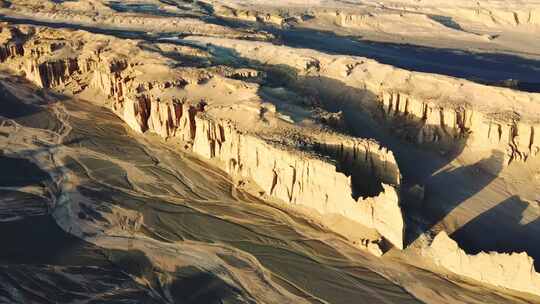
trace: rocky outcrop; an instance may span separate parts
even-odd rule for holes
[[[303,90],[308,94],[315,96],[323,106],[335,110],[356,111],[362,115],[366,114],[383,127],[391,126],[390,131],[408,141],[434,148],[441,151],[448,151],[461,146],[466,142],[467,146],[477,152],[484,151],[488,154],[495,150],[500,151],[505,155],[507,165],[513,161],[526,161],[540,152],[540,140],[538,130],[539,125],[532,120],[524,121],[521,114],[513,111],[505,110],[490,113],[479,109],[471,101],[460,101],[456,102],[427,97],[423,97],[405,92],[407,89],[394,89],[383,86],[363,83],[343,83],[340,87],[332,80],[325,76],[320,78],[298,77],[290,84]]]
[[[488,253],[482,252],[475,255],[469,255],[462,250],[455,241],[450,238],[443,230],[433,240],[430,246],[424,250],[423,254],[431,258],[438,265],[456,274],[470,278],[480,282],[500,287],[533,294],[540,295],[540,274],[535,271],[533,259],[524,252],[511,254],[491,252]]]
[[[353,175],[336,172],[336,164],[327,160],[316,157],[314,154],[302,153],[274,146],[257,137],[236,130],[233,124],[224,122],[214,122],[199,115],[194,118],[196,131],[193,143],[193,151],[206,158],[219,160],[226,172],[251,178],[268,194],[286,202],[303,205],[316,210],[322,214],[339,214],[369,227],[375,228],[380,234],[398,248],[403,249],[404,220],[399,205],[398,193],[394,187],[388,184],[381,183],[382,190],[376,196],[363,199],[354,199],[353,194],[354,184]],[[337,160],[346,166],[368,166],[371,174],[364,177],[375,179],[379,176],[399,185],[399,176],[396,163],[390,151],[380,149],[374,142],[354,142],[334,144],[326,142],[318,144],[323,149],[336,156]]]
[[[504,113],[493,115],[487,115],[481,112],[473,110],[471,106],[467,104],[446,107],[399,92],[388,92],[382,91],[377,99],[380,103],[384,118],[391,120],[403,119],[416,124],[417,128],[416,143],[443,143],[450,146],[454,140],[471,136],[469,145],[479,147],[495,148],[506,152],[508,162],[515,160],[525,161],[531,156],[537,155],[540,150],[540,134],[534,130],[538,130],[537,124],[521,123],[516,113]]]
[[[63,85],[73,73],[79,70],[78,63],[76,59],[69,58],[55,61],[48,61],[40,63],[34,60],[29,61],[25,69],[26,74],[28,79],[32,81],[41,87],[48,88]]]
[[[446,141],[450,142],[454,139],[465,137],[470,132],[473,115],[471,110],[464,107],[453,109],[444,108],[426,101],[417,100],[411,96],[397,92],[388,92],[382,91],[378,99],[384,118],[390,120],[402,118],[407,122],[411,123],[415,122],[420,126],[415,140],[419,143]]]
[[[191,15],[175,8],[170,12],[155,6],[155,14],[140,14],[117,11],[109,7],[109,2],[99,3],[102,1],[45,1],[38,2],[23,0],[21,1],[10,1],[10,6],[4,7],[0,1],[0,11],[3,15],[45,22],[74,24],[82,26],[90,26],[98,24],[103,27],[136,31],[153,32],[180,33],[188,35],[209,35],[219,37],[262,39],[270,39],[272,35],[255,33],[251,31],[230,28],[226,26],[206,22],[196,17],[197,13]],[[269,21],[276,21],[274,16],[260,17]]]
[[[356,139],[331,133],[305,137],[302,142],[291,144],[278,144],[255,133],[240,129],[233,120],[214,117],[205,111],[206,101],[184,98],[188,86],[195,86],[219,75],[208,75],[207,71],[187,68],[181,69],[171,68],[164,59],[151,55],[153,62],[137,63],[127,56],[113,51],[113,47],[105,48],[102,44],[92,45],[86,40],[96,37],[76,32],[77,37],[72,39],[69,45],[52,46],[57,40],[52,39],[45,44],[37,44],[24,42],[16,45],[15,50],[23,50],[12,53],[2,61],[8,65],[19,68],[38,86],[76,93],[83,90],[92,90],[104,97],[104,102],[136,132],[153,132],[166,139],[180,143],[201,157],[212,160],[231,175],[254,181],[261,189],[260,195],[267,195],[292,205],[301,205],[316,211],[322,215],[336,214],[375,230],[386,240],[398,248],[403,249],[404,221],[399,204],[398,189],[400,182],[400,174],[392,152],[382,148],[374,141]],[[239,76],[258,76],[251,70],[236,70]],[[134,47],[127,53],[134,57],[138,50],[133,44],[124,47]],[[63,38],[62,33],[52,31],[54,35]],[[95,35],[104,40],[112,38]]]
[[[285,20],[286,19],[276,12],[264,12],[246,9],[229,7],[228,6],[216,5],[214,8],[215,14],[221,17],[235,19],[244,21],[255,22],[267,23],[275,25],[282,25]]]
[[[459,79],[438,75],[407,71],[382,64],[366,58],[329,55],[312,50],[296,49],[264,43],[247,43],[236,40],[193,37],[193,41],[202,42],[233,49],[242,57],[261,63],[261,67],[287,79],[287,85],[296,90],[303,90],[305,95],[312,96],[320,104],[335,111],[345,109],[349,111],[357,111],[377,120],[382,119],[385,125],[397,126],[403,137],[420,144],[428,144],[446,151],[462,144],[465,137],[467,146],[476,151],[484,151],[488,153],[496,149],[507,155],[507,163],[517,160],[525,161],[540,152],[540,141],[538,129],[540,94],[519,92],[504,88],[486,86]]]

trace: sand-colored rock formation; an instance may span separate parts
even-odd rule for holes
[[[206,43],[235,50],[240,56],[260,63],[262,68],[289,67],[290,85],[303,90],[307,93],[319,98],[321,103],[330,108],[352,108],[384,121],[391,121],[400,125],[408,138],[416,142],[433,144],[443,150],[462,143],[462,138],[467,138],[467,145],[478,152],[491,153],[494,149],[503,152],[507,157],[507,163],[516,160],[526,160],[540,151],[540,141],[538,129],[540,94],[514,91],[510,89],[486,86],[455,78],[408,71],[381,64],[368,58],[330,55],[310,50],[296,49],[264,43],[251,43],[235,40],[194,37],[189,39],[198,43]]]
[[[517,160],[525,161],[531,156],[537,155],[540,150],[540,135],[536,131],[539,125],[535,123],[520,123],[520,115],[514,112],[508,113],[497,113],[492,115],[473,110],[471,105],[465,103],[461,106],[442,107],[429,101],[422,101],[401,93],[383,92],[379,98],[386,118],[391,119],[397,119],[405,117],[422,123],[416,139],[418,143],[446,141],[472,136],[469,145],[475,148],[486,149],[494,148],[505,152],[508,163]]]
[[[221,5],[214,5],[215,13],[217,15],[226,18],[230,18],[244,21],[255,22],[259,22],[271,24],[278,26],[282,25],[286,19],[277,12],[264,12],[253,10],[246,9],[242,9]]]
[[[350,37],[355,36],[366,40],[388,42],[401,44],[405,42],[409,44],[440,48],[461,49],[475,49],[481,52],[488,50],[495,52],[508,52],[524,56],[538,57],[539,44],[536,38],[540,30],[539,21],[540,3],[536,1],[496,0],[482,0],[478,1],[458,0],[449,2],[441,0],[433,1],[399,0],[353,0],[347,1],[331,0],[281,1],[259,0],[255,1],[237,0],[207,0],[215,9],[216,13],[231,18],[247,20],[246,17],[273,15],[285,17],[282,24],[305,29],[314,29]],[[230,8],[226,11],[240,13],[221,13],[223,7]]]
[[[404,223],[397,190],[400,183],[399,171],[392,153],[370,140],[360,140],[318,129],[305,131],[280,119],[274,110],[268,111],[263,101],[256,99],[256,87],[196,68],[173,68],[169,58],[140,49],[136,41],[123,42],[121,49],[114,38],[77,31],[50,30],[41,28],[20,28],[3,26],[3,55],[0,59],[9,67],[25,74],[27,78],[40,87],[57,89],[65,93],[91,97],[107,105],[135,131],[156,133],[162,137],[182,144],[198,155],[215,161],[219,166],[232,175],[252,180],[262,189],[261,193],[294,205],[302,205],[323,215],[339,215],[376,231],[385,239],[398,248],[403,248]],[[292,137],[277,144],[274,138],[289,133]],[[377,189],[366,192],[363,188],[369,188],[374,183]],[[229,98],[223,98],[223,92],[231,91]]]
[[[259,39],[269,39],[269,35],[256,33],[205,22],[198,18],[203,13],[194,8],[189,14],[175,6],[168,6],[158,3],[142,4],[142,10],[152,8],[156,14],[137,14],[137,5],[142,3],[126,3],[116,2],[120,9],[114,7],[114,1],[97,1],[93,0],[73,1],[35,1],[21,0],[11,2],[11,5],[4,7],[0,6],[0,12],[18,19],[27,19],[43,21],[54,23],[68,23],[83,26],[92,26],[99,23],[99,28],[118,30],[128,30],[146,32],[163,32],[187,34],[207,35],[219,37],[227,37]],[[130,12],[130,5],[134,10]]]
[[[398,203],[398,194],[392,186],[382,183],[382,193],[374,197],[358,200],[351,194],[353,183],[353,176],[336,172],[336,164],[318,158],[313,155],[283,149],[272,145],[251,135],[240,133],[232,124],[214,123],[197,115],[195,121],[196,131],[194,140],[193,151],[207,158],[219,160],[226,171],[233,174],[252,178],[267,194],[293,204],[305,205],[316,210],[322,214],[336,213],[359,222],[368,227],[374,228],[389,241],[402,250],[404,229],[403,218]],[[336,155],[336,161],[345,163],[350,162],[346,166],[357,167],[357,163],[369,170],[363,178],[392,178],[395,185],[400,183],[396,164],[390,151],[381,150],[376,143],[350,141],[331,144],[325,142],[318,145]]]
[[[525,253],[513,253],[509,254],[492,252],[487,253],[483,252],[474,255],[470,255],[460,248],[457,243],[453,240],[442,230],[433,240],[430,246],[424,250],[423,254],[433,259],[436,264],[443,267],[456,274],[499,287],[511,289],[522,292],[540,295],[540,274],[535,271],[533,259]]]

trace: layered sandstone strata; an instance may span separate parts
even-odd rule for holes
[[[453,240],[442,230],[433,240],[431,244],[423,253],[432,259],[437,264],[456,274],[470,278],[478,281],[496,286],[533,294],[540,295],[540,274],[535,271],[534,264],[534,260],[524,252],[511,254],[491,252],[482,252],[475,255],[470,255],[460,248],[457,243]]]
[[[399,204],[398,191],[400,176],[393,154],[374,141],[357,139],[334,133],[319,127],[306,129],[283,120],[275,107],[257,97],[258,86],[227,78],[206,69],[172,67],[178,63],[167,57],[141,49],[138,41],[121,41],[110,37],[78,31],[65,31],[3,26],[1,59],[8,67],[22,72],[39,87],[56,89],[69,94],[78,93],[100,99],[137,132],[153,132],[171,141],[180,143],[198,155],[215,160],[218,165],[230,174],[253,181],[262,189],[260,193],[290,204],[308,207],[322,215],[338,215],[366,227],[374,229],[385,239],[398,248],[403,248],[404,221]],[[231,75],[245,75],[247,70],[241,68]]]

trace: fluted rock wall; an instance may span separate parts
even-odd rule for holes
[[[167,106],[162,103],[152,103],[149,120],[153,123],[151,130],[172,130],[167,133],[192,143],[192,151],[205,158],[216,160],[220,167],[230,174],[252,179],[267,194],[288,203],[302,205],[316,210],[322,214],[339,214],[369,227],[374,228],[386,239],[398,248],[402,249],[405,225],[399,204],[399,198],[396,188],[400,182],[400,176],[393,154],[372,141],[353,141],[334,142],[330,140],[316,144],[320,148],[335,156],[331,159],[323,159],[311,153],[304,153],[285,147],[278,147],[254,135],[238,130],[231,121],[212,119],[195,107],[181,104]],[[375,197],[353,198],[353,175],[336,171],[337,162],[341,162],[344,167],[363,168],[357,171],[368,172],[362,177],[378,181],[381,188]],[[365,184],[371,181],[363,180]]]
[[[227,172],[251,178],[267,193],[286,202],[308,206],[324,214],[336,213],[375,229],[385,238],[398,248],[403,249],[404,220],[399,205],[397,190],[392,186],[382,183],[382,190],[377,196],[357,200],[353,198],[351,177],[336,171],[336,164],[308,154],[276,147],[254,136],[236,130],[233,124],[221,121],[215,122],[209,119],[204,119],[199,115],[195,117],[196,131],[193,147],[193,151],[202,156],[219,160]],[[365,142],[352,144],[349,149],[358,153],[334,152],[342,154],[341,159],[359,162],[369,162],[375,179],[378,174],[398,184],[399,175],[395,161],[391,152],[379,149],[375,143]],[[333,144],[320,143],[329,150],[333,149]]]
[[[44,62],[40,63],[36,61],[29,61],[25,69],[28,79],[32,81],[41,87],[47,88],[62,85],[75,72],[79,70],[77,59],[63,59],[61,60]]]
[[[423,254],[433,259],[436,264],[443,267],[456,274],[470,278],[478,281],[496,286],[537,295],[540,295],[540,274],[535,271],[534,264],[534,260],[524,252],[520,253],[513,253],[509,254],[492,252],[487,253],[483,252],[473,255],[468,255],[442,230],[433,240],[430,246],[424,250]]]
[[[325,84],[325,80],[303,80],[299,78],[295,84],[301,88],[309,87],[311,91],[315,90],[323,105],[335,109],[346,107],[347,111],[355,111],[367,113],[376,120],[383,120],[387,126],[395,126],[394,130],[398,131],[407,140],[420,144],[432,146],[442,150],[450,150],[466,141],[467,145],[472,149],[489,153],[493,150],[501,151],[506,157],[507,164],[516,160],[525,161],[530,157],[537,155],[540,150],[540,134],[536,131],[540,125],[529,122],[522,122],[516,113],[509,113],[487,114],[477,110],[471,105],[466,103],[456,104],[445,104],[425,98],[425,99],[396,90],[388,89],[375,86],[369,86],[364,90],[357,90],[339,87],[331,82]]]
[[[385,119],[406,118],[421,124],[416,137],[417,143],[429,143],[443,142],[450,143],[454,140],[470,136],[469,145],[474,148],[480,148],[497,149],[506,152],[508,162],[515,160],[521,160],[525,161],[531,156],[537,155],[540,150],[540,134],[534,130],[538,130],[537,124],[521,123],[517,117],[490,116],[475,110],[466,105],[456,107],[452,106],[445,107],[398,92],[386,92],[382,91],[379,100]]]
[[[335,109],[346,105],[350,111],[352,105],[358,112],[365,112],[376,119],[382,119],[386,125],[394,126],[407,139],[416,143],[434,146],[442,150],[448,150],[462,144],[465,139],[467,146],[476,151],[485,151],[489,154],[494,150],[502,151],[508,164],[515,160],[524,161],[540,153],[540,133],[536,132],[540,126],[532,120],[525,121],[522,116],[529,114],[525,111],[519,112],[508,110],[485,110],[486,106],[475,104],[475,100],[454,102],[451,96],[446,100],[440,98],[418,97],[422,94],[405,93],[411,89],[393,89],[391,84],[381,85],[373,79],[366,79],[359,82],[331,73],[325,74],[346,81],[342,87],[336,86],[334,82],[325,79],[297,78],[296,86],[314,88],[322,103]],[[487,95],[486,100],[494,96],[507,98],[507,105],[512,105],[516,109],[525,109],[514,105],[516,99],[522,99],[528,104],[533,104],[536,99],[540,100],[538,94],[530,94],[472,84],[479,87],[479,93],[483,90],[493,91],[493,95]],[[335,70],[338,63],[332,62],[333,67],[321,65],[321,69]],[[400,79],[403,75],[397,75],[396,80]]]
[[[218,165],[230,174],[252,179],[266,194],[291,204],[303,205],[324,214],[338,214],[378,231],[381,236],[398,248],[403,248],[404,224],[396,188],[400,183],[400,176],[393,154],[372,141],[346,138],[342,140],[335,136],[312,138],[308,152],[300,152],[297,147],[280,146],[266,141],[256,135],[238,129],[233,121],[211,118],[204,110],[205,105],[177,97],[174,93],[184,89],[187,84],[199,82],[201,75],[181,77],[182,73],[172,73],[170,67],[166,67],[167,75],[158,80],[133,70],[134,65],[127,57],[101,53],[100,49],[84,53],[71,50],[68,56],[57,56],[55,47],[46,48],[42,45],[23,42],[12,47],[5,47],[6,55],[2,61],[23,70],[28,78],[40,87],[51,88],[74,86],[81,90],[88,87],[106,97],[104,102],[136,132],[153,132],[165,138],[178,139],[197,154],[208,159],[214,159]],[[369,183],[379,187],[368,195],[354,192],[354,188]],[[318,150],[323,156],[315,154],[312,149]],[[155,68],[163,69],[164,65]]]
[[[519,160],[525,161],[540,152],[540,141],[538,129],[540,118],[540,94],[520,92],[509,89],[487,86],[460,79],[438,75],[406,71],[365,58],[330,55],[311,50],[297,49],[265,43],[248,43],[238,40],[192,37],[195,43],[205,43],[233,49],[242,57],[259,62],[273,73],[280,73],[289,80],[287,85],[304,90],[325,106],[337,111],[346,105],[349,112],[355,104],[355,111],[367,113],[372,117],[381,117],[386,122],[396,122],[400,132],[405,132],[406,137],[418,143],[433,144],[443,150],[463,144],[462,138],[467,137],[467,146],[478,151],[490,151],[497,150],[503,152],[508,162]]]

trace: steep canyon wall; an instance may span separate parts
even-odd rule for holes
[[[308,140],[308,149],[303,152],[294,147],[276,145],[252,133],[239,129],[232,120],[214,118],[206,113],[204,103],[183,98],[178,94],[190,84],[195,84],[208,77],[207,72],[189,68],[179,70],[158,62],[146,63],[149,68],[145,71],[145,64],[124,54],[116,54],[111,46],[100,40],[110,39],[100,36],[92,43],[84,40],[86,34],[76,32],[69,44],[64,42],[65,33],[58,31],[49,31],[37,40],[32,38],[35,33],[23,34],[16,28],[3,27],[4,40],[0,49],[0,60],[11,68],[24,73],[26,77],[40,87],[57,89],[65,92],[78,93],[87,90],[98,91],[104,102],[133,129],[138,132],[153,132],[165,138],[183,143],[196,154],[208,159],[213,159],[222,169],[233,175],[251,179],[268,195],[293,205],[302,205],[316,210],[322,214],[338,214],[378,231],[381,236],[398,248],[403,248],[404,222],[400,207],[397,188],[400,183],[400,175],[392,152],[382,148],[374,141],[332,136],[315,137]],[[355,195],[353,188],[371,181],[366,179],[377,179],[380,189],[372,195]],[[160,77],[152,77],[155,70],[160,71]],[[47,35],[57,39],[43,39]],[[313,150],[325,152],[317,155]]]
[[[456,78],[408,71],[382,64],[370,59],[350,56],[336,56],[305,49],[296,49],[264,43],[247,43],[237,40],[192,37],[187,39],[194,42],[233,50],[241,57],[259,63],[262,68],[281,71],[283,77],[287,77],[289,87],[302,90],[304,94],[311,96],[326,107],[334,109],[353,108],[357,111],[366,113],[377,120],[385,122],[382,126],[388,125],[399,126],[400,132],[406,132],[405,137],[414,142],[434,146],[442,150],[449,150],[461,144],[463,138],[467,138],[467,146],[476,151],[490,154],[494,150],[501,151],[506,157],[507,163],[517,160],[525,161],[540,151],[540,134],[538,130],[540,119],[536,110],[540,111],[540,94],[520,92],[505,88],[491,87]]]

